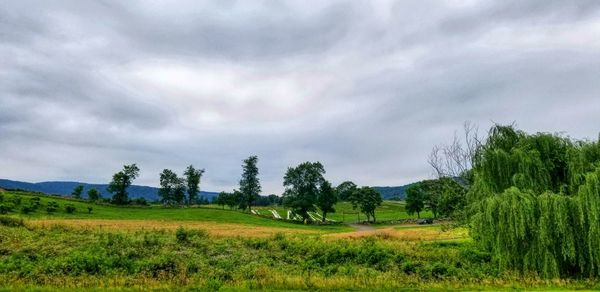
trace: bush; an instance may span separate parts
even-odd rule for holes
[[[69,214],[71,214],[75,212],[76,210],[75,206],[72,204],[68,204],[66,205],[65,206],[65,211]]]
[[[57,211],[59,207],[58,203],[54,201],[49,201],[46,210],[48,213],[52,213]]]
[[[4,196],[1,192],[0,195],[0,203],[4,201]]]
[[[135,205],[144,206],[149,206],[149,204],[145,198],[137,198],[133,200],[132,199],[132,203]]]
[[[188,233],[181,225],[176,231],[176,238],[178,242],[187,242],[188,240]]]
[[[12,204],[6,203],[2,204],[0,204],[0,214],[7,214],[7,213],[12,211],[13,209],[13,208]]]
[[[24,214],[28,214],[34,211],[34,207],[33,207],[30,205],[26,205],[21,208],[21,213]]]
[[[91,214],[93,210],[94,209],[90,206],[87,207],[88,213],[89,214]]]
[[[19,218],[15,218],[6,216],[0,216],[0,225],[11,227],[19,227],[24,226],[24,222],[23,220]]]
[[[30,203],[30,207],[32,207],[35,211],[40,205],[40,198],[38,197],[33,197],[29,199]]]
[[[14,206],[19,206],[21,204],[22,200],[20,196],[14,196],[11,198],[11,202],[12,202]]]

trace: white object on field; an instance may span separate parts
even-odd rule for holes
[[[273,215],[274,218],[278,219],[282,219],[282,218],[276,210],[272,209],[273,210],[270,210]]]

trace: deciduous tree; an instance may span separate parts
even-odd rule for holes
[[[132,183],[134,179],[138,177],[139,173],[139,169],[135,163],[130,165],[125,165],[122,171],[115,173],[112,180],[106,190],[112,194],[113,194],[112,201],[114,204],[123,205],[128,203],[129,201],[127,189]]]
[[[240,181],[240,191],[242,195],[240,206],[248,209],[250,211],[252,204],[260,194],[261,190],[260,182],[258,177],[259,171],[257,166],[258,158],[257,156],[251,156],[244,160],[242,177]]]

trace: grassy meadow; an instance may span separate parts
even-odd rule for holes
[[[159,207],[135,208],[116,207],[41,196],[39,209],[26,215],[16,211],[0,217],[0,290],[108,288],[113,289],[197,289],[203,291],[261,289],[276,290],[389,290],[412,289],[420,290],[509,289],[594,289],[600,286],[593,280],[545,280],[532,276],[500,272],[488,253],[479,249],[464,228],[447,229],[442,226],[384,225],[376,229],[359,231],[345,224],[324,226],[296,224],[261,217],[237,211],[220,210],[215,208],[192,208],[166,209]],[[402,218],[402,203],[386,202],[378,212],[380,220]],[[18,196],[23,204],[32,198],[32,194],[3,192],[4,202]],[[59,202],[59,209],[49,215],[44,207],[51,201]],[[71,215],[65,211],[65,204],[72,204],[77,209]],[[338,211],[351,209],[346,203],[338,204]],[[87,207],[93,207],[89,214]]]

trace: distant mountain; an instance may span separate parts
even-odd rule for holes
[[[0,188],[7,189],[19,189],[29,191],[40,192],[48,194],[63,195],[70,195],[75,187],[82,184],[84,187],[83,197],[87,197],[87,191],[92,188],[96,188],[104,198],[109,198],[112,196],[106,189],[108,185],[104,184],[91,184],[76,182],[68,182],[56,181],[33,183],[0,179]],[[150,201],[158,200],[158,188],[146,186],[131,185],[128,189],[129,197],[133,199],[138,198],[144,198]],[[200,196],[203,196],[208,199],[211,200],[219,194],[215,192],[207,192],[201,191]]]
[[[413,184],[407,184],[409,185],[397,186],[383,186],[385,187],[377,186],[373,187],[374,189],[380,193],[383,199],[400,198],[398,199],[404,200],[406,196],[406,189]]]

